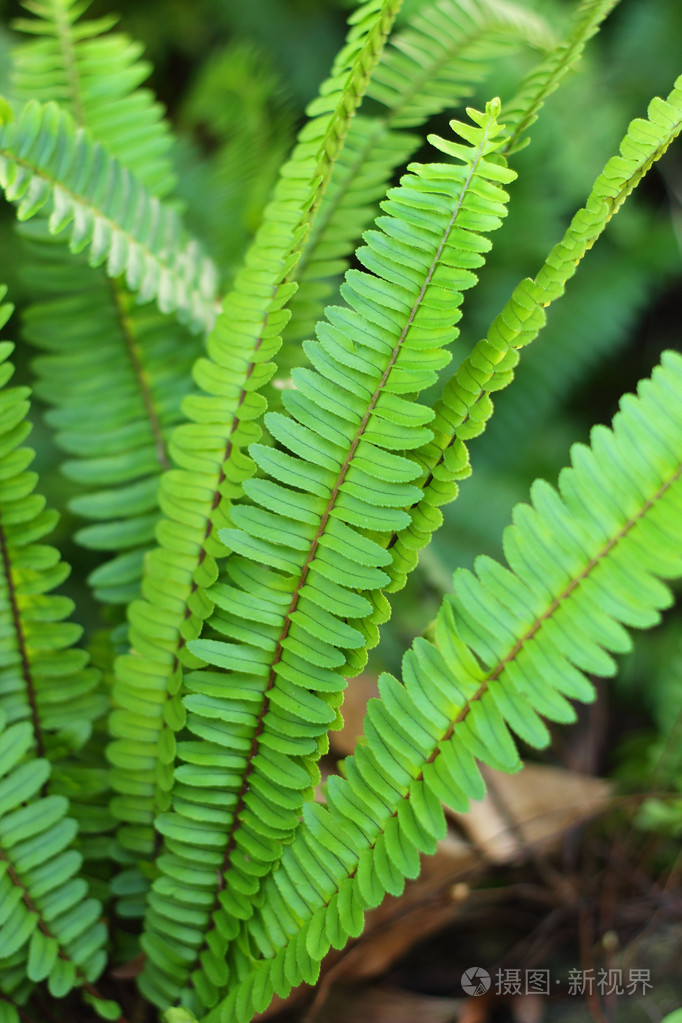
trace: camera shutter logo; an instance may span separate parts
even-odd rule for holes
[[[491,979],[490,975],[485,969],[477,967],[471,967],[464,972],[461,979],[461,984],[465,993],[471,996],[480,996],[486,993],[489,989],[491,985]]]

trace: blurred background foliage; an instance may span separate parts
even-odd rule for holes
[[[393,616],[368,669],[398,671],[401,653],[432,618],[456,566],[470,566],[478,552],[501,556],[500,536],[515,502],[526,499],[531,481],[540,475],[554,482],[575,440],[586,440],[592,424],[610,421],[620,395],[650,371],[664,347],[680,348],[682,154],[678,145],[658,164],[613,223],[551,314],[548,327],[524,357],[513,387],[499,395],[496,412],[486,433],[473,444],[473,477],[463,484],[460,499],[445,510],[445,522],[405,591],[396,597]],[[121,29],[140,42],[151,65],[150,84],[165,105],[177,132],[178,204],[221,268],[226,286],[230,282],[304,112],[341,44],[350,0],[93,0],[92,15],[119,13]],[[682,4],[677,0],[622,0],[574,74],[551,99],[532,131],[532,144],[516,156],[510,215],[498,235],[481,285],[467,298],[459,350],[463,355],[480,336],[520,278],[534,273],[578,207],[633,116],[642,115],[652,94],[666,95],[679,71]],[[676,743],[670,721],[682,719],[682,653],[679,648],[679,612],[672,611],[660,628],[638,642],[611,694],[616,708],[597,771],[619,774],[625,785],[633,785]],[[9,326],[15,337],[28,296],[12,215],[3,208],[0,221],[3,276],[20,311]],[[37,412],[33,440],[47,500],[64,509],[71,485],[59,474],[54,450]],[[81,620],[92,625],[86,590],[77,584],[95,564],[89,553],[69,542],[75,523],[66,512],[55,539],[75,569],[71,586]],[[508,98],[521,75],[538,57],[530,51],[499,61],[493,76],[470,100],[478,106],[495,93]],[[24,13],[16,0],[1,0],[0,91],[10,93],[11,21]],[[575,5],[572,0],[527,0],[560,32]],[[642,809],[642,825],[678,826],[682,809],[670,825],[665,804]],[[679,756],[660,782],[682,790]],[[423,0],[405,0],[400,22],[423,5]],[[30,382],[29,359],[20,355],[20,374]],[[444,131],[447,117],[433,118],[428,130]],[[430,158],[428,145],[417,155]]]

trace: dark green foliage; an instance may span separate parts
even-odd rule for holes
[[[401,890],[446,833],[443,804],[462,812],[485,792],[479,764],[516,772],[522,750],[547,747],[550,723],[574,721],[574,702],[594,699],[593,677],[614,675],[634,630],[657,626],[682,575],[682,357],[670,351],[585,444],[576,444],[555,488],[537,478],[500,539],[505,493],[490,467],[504,465],[510,492],[523,497],[536,474],[528,453],[551,409],[621,342],[621,333],[672,264],[672,222],[636,205],[572,287],[570,281],[611,220],[682,129],[682,79],[641,118],[613,102],[608,141],[584,170],[575,146],[596,147],[584,126],[541,109],[567,79],[617,0],[582,0],[562,23],[555,6],[496,0],[371,0],[352,9],[346,40],[289,151],[304,75],[276,65],[292,40],[264,52],[265,26],[258,47],[237,35],[219,44],[185,94],[169,90],[179,141],[145,80],[151,71],[136,43],[78,0],[25,0],[0,129],[0,183],[19,221],[23,334],[37,353],[19,363],[45,413],[39,451],[63,518],[45,510],[26,447],[29,387],[9,387],[11,345],[0,346],[0,1021],[41,1014],[42,984],[70,1018],[127,1020],[109,995],[119,990],[106,962],[140,962],[135,995],[170,1023],[244,1023],[300,982],[315,983],[324,955],[362,934],[365,912]],[[364,737],[315,801],[331,731],[343,725],[343,698],[392,615],[390,599],[411,615],[408,652],[399,658],[390,625],[374,663],[392,662],[366,712]],[[89,551],[91,599],[57,594],[69,571],[44,538],[55,527]],[[498,392],[510,386],[462,515],[456,503],[442,530],[445,564],[426,549],[472,467]],[[651,704],[660,733],[651,749],[670,750],[679,649]],[[636,822],[665,836],[679,829],[679,803],[647,800]],[[477,557],[472,571],[445,568],[474,556],[460,540],[468,528],[506,558]],[[206,40],[200,0],[196,39],[174,37],[176,61]],[[525,350],[546,328],[550,340],[524,377]],[[249,25],[254,12],[216,10],[215,24]],[[67,500],[51,480],[52,461],[72,481]],[[572,417],[556,425],[562,441],[580,434]],[[555,442],[549,476],[566,460]],[[632,254],[655,238],[655,257]],[[665,784],[680,788],[676,759]],[[569,312],[553,334],[554,307]]]

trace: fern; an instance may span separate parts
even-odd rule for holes
[[[28,389],[21,387],[7,388],[14,369],[7,360],[13,346],[3,341],[0,350],[0,619],[2,623],[0,650],[0,853],[0,984],[5,992],[23,999],[28,992],[16,971],[19,961],[33,984],[47,979],[50,993],[62,998],[75,984],[88,986],[104,968],[106,934],[98,901],[87,897],[87,883],[76,876],[83,856],[69,847],[79,827],[75,819],[67,817],[68,801],[60,792],[80,766],[73,755],[88,740],[93,720],[106,710],[106,699],[97,690],[98,673],[87,667],[87,653],[73,647],[82,628],[65,620],[72,608],[71,600],[51,593],[68,572],[55,549],[38,542],[55,526],[55,516],[44,508],[44,499],[34,492],[36,476],[27,470],[34,453],[22,445],[31,427],[26,421]],[[2,323],[8,319],[10,307],[2,306]],[[54,783],[50,780],[52,760],[56,766]]]
[[[22,0],[23,6],[36,17],[16,19],[14,28],[34,38],[20,44],[15,53],[13,68],[13,94],[18,101],[56,102],[69,111],[78,125],[86,127],[91,137],[102,142],[108,153],[134,174],[153,195],[164,197],[173,189],[175,178],[170,157],[173,137],[163,119],[163,111],[149,90],[136,87],[149,76],[150,65],[139,59],[143,48],[124,35],[110,32],[117,19],[111,16],[85,21],[81,17],[91,4],[91,0]]]
[[[575,215],[561,242],[554,247],[535,279],[521,282],[491,326],[486,338],[479,342],[444,387],[442,396],[434,406],[433,439],[415,453],[423,468],[419,483],[424,495],[411,511],[411,521],[406,529],[396,530],[388,545],[393,555],[390,590],[400,589],[417,561],[419,550],[425,546],[443,519],[438,507],[457,496],[457,479],[468,475],[468,461],[464,441],[479,435],[492,412],[491,394],[509,384],[520,350],[535,339],[545,322],[545,308],[562,295],[567,282],[574,274],[581,259],[592,246],[625,200],[655,161],[661,157],[682,129],[682,77],[665,101],[657,98],[650,103],[647,120],[637,119],[630,124],[618,155],[609,160],[594,185],[585,207]]]
[[[13,102],[0,110],[0,185],[17,208],[26,255],[26,336],[40,351],[26,366],[79,492],[69,507],[86,521],[75,538],[103,558],[89,580],[102,607],[79,609],[96,670],[76,644],[82,629],[69,621],[73,603],[53,592],[68,571],[43,539],[56,520],[37,495],[25,440],[28,388],[10,388],[9,344],[0,349],[0,1020],[45,1018],[42,986],[73,1016],[79,997],[101,1017],[127,1022],[97,987],[111,946],[118,969],[101,983],[108,994],[139,969],[134,1020],[158,1007],[169,1023],[246,1021],[300,981],[315,982],[324,955],[362,933],[365,912],[401,889],[445,833],[444,803],[461,812],[484,791],[479,762],[510,772],[521,767],[515,737],[540,749],[550,740],[545,721],[573,721],[572,701],[593,699],[592,676],[613,674],[631,628],[649,628],[673,600],[665,581],[682,577],[682,356],[671,353],[588,446],[577,445],[556,489],[538,480],[503,536],[508,569],[485,557],[457,575],[433,624],[403,658],[401,679],[383,673],[358,747],[326,785],[326,806],[314,800],[331,730],[339,728],[346,681],[360,671],[390,614],[388,595],[402,586],[469,469],[468,442],[487,425],[494,393],[511,382],[523,348],[537,336],[587,250],[682,127],[682,80],[635,122],[539,272],[516,287],[481,342],[456,352],[464,293],[474,286],[507,210],[508,158],[520,149],[545,100],[574,65],[617,0],[583,0],[561,42],[522,0],[413,0],[385,48],[401,0],[370,0],[353,9],[347,39],[265,207],[236,210],[230,196],[253,121],[263,128],[255,189],[264,188],[280,145],[260,79],[237,129],[240,151],[229,150],[236,114],[226,97],[196,95],[188,120],[221,147],[215,158],[186,143],[177,163],[181,197],[202,181],[207,194],[189,205],[194,224],[207,209],[216,222],[206,233],[230,260],[256,232],[219,311],[215,297],[217,272],[185,229],[171,192],[175,175],[172,135],[145,80],[150,68],[109,17],[85,20],[89,0],[25,0],[13,70]],[[381,204],[387,181],[420,143],[417,129],[484,82],[496,61],[525,44],[546,51],[505,110],[497,99],[452,125],[454,138],[428,137],[440,162],[410,164]],[[253,56],[238,43],[208,69],[229,85],[235,67],[253,68]],[[338,298],[302,345],[330,281],[346,271]],[[240,216],[233,233],[217,222],[228,209]],[[200,356],[189,331],[209,335]],[[113,896],[118,903],[105,922],[102,907]]]
[[[531,489],[532,506],[518,505],[503,541],[510,570],[487,558],[477,560],[475,575],[461,570],[454,575],[454,595],[447,598],[435,622],[435,643],[418,639],[403,661],[403,683],[386,674],[380,678],[381,701],[371,701],[365,718],[365,740],[345,763],[344,779],[331,777],[327,789],[327,807],[307,803],[303,824],[272,877],[265,881],[256,915],[243,926],[243,937],[232,949],[235,982],[224,1000],[204,1021],[245,1020],[302,981],[313,983],[329,946],[339,948],[362,931],[364,911],[379,904],[386,893],[401,894],[405,878],[418,875],[420,851],[433,853],[446,828],[441,801],[461,812],[485,791],[477,760],[510,772],[521,766],[511,732],[536,747],[550,739],[542,718],[563,722],[574,719],[570,699],[591,700],[595,694],[587,675],[611,675],[616,667],[612,654],[628,650],[631,641],[624,627],[647,628],[655,624],[673,597],[662,581],[682,576],[680,516],[682,497],[682,356],[668,352],[651,380],[641,383],[637,397],[625,396],[611,428],[595,427],[590,448],[577,444],[572,450],[572,467],[561,472],[558,492],[540,480]]]
[[[279,333],[288,316],[284,308],[296,285],[288,281],[351,117],[378,56],[398,5],[397,0],[371,1],[354,11],[348,40],[318,98],[308,109],[313,119],[302,131],[290,160],[284,165],[274,198],[208,342],[208,358],[197,361],[194,377],[203,394],[188,397],[183,409],[191,421],[177,428],[171,440],[171,453],[177,467],[162,477],[159,502],[165,516],[158,528],[159,547],[149,555],[143,586],[144,601],[132,603],[129,613],[132,653],[118,660],[110,756],[114,766],[113,783],[119,794],[112,806],[123,823],[119,841],[135,856],[148,859],[155,849],[153,818],[170,805],[176,732],[185,725],[181,701],[182,668],[199,664],[186,648],[187,641],[197,637],[212,607],[203,590],[216,580],[216,556],[225,551],[215,532],[227,523],[227,510],[253,469],[242,449],[260,433],[254,422],[263,412],[263,398],[257,393],[275,369],[270,362],[279,347]],[[162,750],[162,764],[155,763]]]
[[[171,853],[158,860],[163,872],[148,920],[153,929],[142,940],[150,963],[169,978],[178,976],[178,966],[167,957],[167,917],[178,900],[189,907],[208,894],[208,878],[201,872],[183,883],[196,846],[210,849],[214,889],[217,872],[224,876],[208,945],[201,953],[203,970],[194,980],[203,1001],[211,998],[211,985],[225,983],[222,951],[239,918],[248,915],[259,878],[294,832],[303,801],[318,777],[314,762],[326,748],[326,731],[338,722],[345,674],[355,674],[364,662],[364,647],[373,639],[363,620],[374,608],[355,591],[387,583],[390,557],[379,543],[386,530],[407,524],[405,508],[421,493],[411,485],[419,467],[403,454],[423,442],[432,413],[412,397],[431,384],[451,355],[442,349],[457,333],[451,325],[490,244],[483,234],[500,226],[507,196],[500,186],[516,176],[494,157],[501,143],[497,100],[483,114],[469,111],[476,125],[451,123],[464,142],[431,141],[457,157],[458,164],[414,166],[384,205],[385,213],[357,256],[372,273],[349,271],[342,291],[347,306],[331,308],[318,330],[319,342],[304,346],[313,368],[294,371],[297,390],[284,394],[290,417],[268,412],[264,422],[286,451],[256,444],[249,449],[263,474],[244,486],[253,503],[233,505],[232,528],[220,530],[221,538],[235,554],[227,561],[226,578],[208,592],[218,608],[209,625],[228,640],[199,639],[189,644],[192,653],[229,673],[200,672],[187,676],[187,728],[203,742],[183,745],[172,813],[159,816],[156,827],[172,842]],[[187,924],[187,960],[199,938]],[[172,901],[162,913],[161,897],[171,884]],[[222,722],[237,725],[224,733]],[[373,606],[385,607],[379,594]]]
[[[383,198],[394,171],[411,157],[422,140],[414,131],[432,115],[454,108],[473,92],[473,87],[487,78],[494,61],[524,42],[537,47],[550,46],[553,37],[541,20],[520,6],[500,0],[472,3],[468,0],[441,0],[424,6],[409,26],[394,38],[384,52],[369,87],[368,96],[381,106],[379,114],[357,116],[351,125],[345,147],[339,157],[297,269],[299,290],[292,301],[292,317],[285,334],[285,368],[296,361],[298,348],[292,343],[311,335],[331,286],[330,279],[343,273],[363,231],[371,224],[378,201]]]
[[[196,348],[180,325],[148,306],[140,308],[121,280],[108,278],[104,269],[84,273],[85,257],[74,258],[59,240],[52,240],[40,218],[22,227],[30,256],[28,277],[34,291],[44,297],[25,313],[25,337],[48,354],[33,362],[38,381],[34,392],[54,409],[46,418],[56,430],[56,443],[72,457],[62,469],[80,484],[81,493],[71,502],[72,510],[94,523],[78,531],[75,540],[95,550],[118,552],[90,574],[95,596],[102,602],[124,604],[138,595],[144,552],[152,545],[158,513],[156,476],[170,466],[167,445],[169,431],[176,422]],[[21,99],[57,99],[94,141],[102,143],[110,154],[125,163],[154,195],[163,196],[174,183],[169,155],[170,133],[150,92],[133,87],[147,76],[150,67],[139,60],[139,47],[122,35],[104,34],[112,19],[82,21],[83,5],[51,0],[28,6],[37,17],[18,21],[16,26],[32,37],[15,48],[14,93]],[[108,379],[101,372],[103,364],[109,367]]]
[[[96,691],[97,673],[88,668],[86,652],[72,648],[83,629],[64,620],[71,612],[72,601],[49,593],[68,575],[68,566],[61,562],[56,550],[39,542],[55,525],[55,514],[45,509],[45,500],[34,491],[37,475],[27,470],[34,452],[21,446],[31,426],[25,421],[28,405],[26,388],[13,388],[2,391],[2,471],[0,523],[0,547],[2,554],[2,672],[0,676],[0,703],[10,722],[27,721],[31,722],[37,755],[54,757],[65,747],[77,748],[87,739],[92,721],[106,710],[106,701]],[[2,342],[2,385],[9,381],[14,368],[7,361],[12,345]],[[2,306],[2,321],[6,322],[11,308]]]
[[[53,103],[43,105],[31,100],[16,116],[6,107],[0,134],[0,184],[9,200],[17,204],[17,217],[25,221],[47,207],[49,211],[49,229],[52,234],[66,232],[72,252],[88,249],[89,263],[94,266],[105,264],[109,277],[122,277],[141,303],[155,298],[161,312],[172,312],[195,329],[210,327],[215,317],[216,272],[195,241],[188,239],[175,212],[147,193],[139,181],[100,145],[91,143],[83,129],[76,129],[72,117]]]

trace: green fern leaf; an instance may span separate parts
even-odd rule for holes
[[[89,724],[107,708],[103,696],[96,691],[98,674],[87,666],[87,653],[72,647],[83,630],[66,619],[72,610],[72,601],[49,592],[66,578],[69,567],[59,560],[58,551],[39,542],[55,525],[55,516],[45,508],[45,500],[35,492],[36,474],[26,470],[34,454],[22,445],[31,427],[25,420],[28,409],[28,389],[5,387],[14,370],[7,360],[13,346],[4,341],[0,350],[0,377],[4,389],[0,393],[0,606],[3,622],[0,650],[0,705],[11,722],[30,721],[38,756],[55,756],[70,733],[74,715]],[[11,308],[5,305],[0,314],[5,323]]]
[[[328,946],[341,947],[357,930],[358,914],[379,902],[385,893],[400,894],[406,876],[413,876],[418,851],[426,848],[415,825],[434,838],[442,833],[441,800],[461,810],[469,798],[479,798],[483,787],[477,761],[512,770],[520,766],[512,733],[543,746],[549,736],[536,728],[540,716],[563,722],[574,717],[569,700],[591,700],[595,692],[587,674],[614,674],[613,654],[629,649],[628,628],[650,628],[673,599],[665,580],[682,577],[682,356],[668,351],[651,379],[640,383],[637,397],[626,395],[611,428],[594,427],[590,446],[574,445],[571,466],[559,475],[559,493],[542,480],[531,487],[532,506],[519,505],[503,538],[509,569],[486,557],[477,559],[475,574],[459,570],[454,577],[454,595],[447,597],[435,623],[435,643],[418,640],[404,658],[402,683],[386,675],[381,679],[382,702],[371,700],[365,723],[365,741],[345,763],[345,777],[328,786],[328,806],[306,805],[303,824],[257,897],[257,913],[241,926],[239,939],[231,945],[231,975],[240,979],[228,987],[225,999],[205,1017],[205,1023],[231,1019],[247,1022],[275,992],[282,996],[300,982],[313,982]]]
[[[475,125],[451,123],[468,144],[433,140],[437,148],[455,154],[457,164],[414,165],[384,204],[385,212],[357,255],[369,272],[348,271],[342,293],[347,306],[331,308],[318,328],[319,342],[305,345],[312,367],[294,373],[298,389],[284,395],[291,417],[268,413],[265,422],[282,449],[254,444],[249,450],[262,471],[288,498],[278,508],[269,497],[266,478],[246,482],[245,491],[253,501],[232,507],[232,527],[219,533],[233,552],[221,581],[208,594],[219,606],[209,623],[220,639],[200,639],[188,644],[194,655],[229,672],[200,671],[187,676],[187,727],[217,759],[228,750],[237,754],[221,780],[223,818],[203,811],[214,789],[210,765],[189,785],[174,788],[173,813],[160,815],[157,827],[174,842],[155,893],[188,905],[195,899],[191,885],[167,885],[183,860],[191,863],[193,843],[217,851],[225,888],[217,894],[212,930],[200,954],[200,990],[213,983],[237,919],[252,910],[240,897],[257,892],[260,878],[295,831],[303,801],[319,776],[315,762],[326,747],[326,731],[337,722],[345,679],[366,645],[365,631],[344,621],[358,589],[385,584],[387,556],[379,542],[388,529],[405,521],[404,506],[420,495],[411,482],[418,468],[409,458],[393,455],[393,447],[416,448],[427,435],[432,412],[414,400],[415,393],[432,383],[450,356],[443,346],[455,338],[458,309],[491,243],[480,233],[500,226],[507,196],[500,186],[516,176],[495,157],[500,143],[497,100],[483,114],[470,110]],[[157,971],[169,977],[169,958],[159,950],[170,909],[147,916],[155,944],[143,942]],[[179,745],[180,758],[195,766],[193,746]],[[202,937],[188,936],[187,960]],[[299,502],[310,512],[305,517],[296,510]],[[373,608],[368,601],[359,608],[367,615]]]
[[[143,47],[123,34],[109,32],[117,19],[111,16],[85,21],[81,17],[91,2],[82,3],[77,0],[23,0],[23,5],[35,17],[15,19],[14,28],[32,37],[15,48],[13,55],[13,95],[19,101],[57,102],[71,113],[76,123],[86,128],[93,139],[97,140],[151,192],[160,197],[170,193],[175,182],[170,156],[172,138],[163,118],[163,109],[149,90],[136,87],[149,76],[151,65],[139,59]]]
[[[55,518],[45,510],[43,498],[34,493],[36,475],[27,470],[34,453],[22,446],[29,431],[27,389],[6,387],[14,370],[7,361],[13,345],[4,341],[0,346],[0,635],[0,920],[0,985],[12,994],[22,985],[16,969],[20,964],[34,983],[46,980],[51,991],[68,992],[74,985],[91,983],[104,967],[106,929],[100,921],[101,903],[87,896],[87,883],[75,877],[83,857],[67,849],[77,831],[76,821],[66,816],[70,804],[61,791],[81,765],[75,755],[88,737],[94,719],[103,714],[107,702],[97,690],[98,674],[87,666],[87,654],[72,647],[82,629],[64,620],[71,611],[71,601],[50,592],[69,573],[55,550],[38,542],[54,527]],[[4,323],[11,311],[4,305],[0,314]],[[50,780],[51,766],[45,755],[55,762],[54,778]],[[74,716],[82,722],[82,728],[73,729]]]
[[[52,103],[43,105],[31,100],[16,116],[0,126],[0,184],[9,200],[17,206],[17,218],[25,220],[49,210],[49,230],[54,234],[65,232],[73,253],[87,249],[90,266],[105,265],[110,278],[122,277],[141,303],[154,299],[163,313],[175,312],[179,320],[198,330],[210,327],[215,319],[216,270],[202,253],[196,242],[188,238],[175,212],[147,193],[139,181],[99,144],[93,144],[84,130],[76,128],[70,115]]]
[[[433,439],[414,454],[424,468],[418,484],[424,495],[411,511],[412,521],[405,530],[397,531],[388,544],[393,557],[389,590],[400,589],[417,562],[418,554],[443,521],[438,508],[457,496],[457,481],[469,474],[465,442],[481,433],[492,411],[491,394],[509,384],[521,349],[533,341],[545,323],[545,308],[563,295],[564,289],[586,252],[595,244],[613,216],[656,160],[661,157],[682,129],[682,77],[665,101],[657,98],[650,103],[647,120],[635,119],[629,126],[618,155],[609,160],[595,182],[586,204],[574,217],[562,240],[554,247],[535,279],[521,282],[491,326],[486,338],[479,342],[444,387],[443,394],[434,406]]]
[[[278,375],[285,376],[300,357],[297,341],[311,336],[333,284],[328,280],[343,274],[364,230],[370,225],[396,167],[403,166],[419,146],[422,137],[412,132],[434,114],[454,109],[473,92],[473,87],[486,79],[495,60],[514,51],[522,42],[542,49],[552,45],[553,37],[540,17],[507,0],[485,0],[474,5],[462,0],[441,0],[424,6],[405,29],[392,39],[382,55],[368,89],[368,96],[383,108],[377,116],[358,116],[352,122],[343,151],[336,164],[296,272],[300,288],[291,303],[292,317],[284,335],[285,343]]]
[[[181,703],[182,669],[200,664],[187,648],[187,641],[197,637],[213,606],[205,591],[217,577],[216,557],[226,552],[216,532],[228,523],[227,513],[232,500],[242,494],[242,481],[253,473],[253,464],[243,449],[261,434],[254,421],[263,413],[264,401],[258,392],[274,371],[270,361],[280,345],[279,334],[288,316],[284,307],[296,286],[288,280],[348,126],[399,6],[398,0],[372,0],[353,12],[347,45],[338,58],[318,100],[309,109],[312,119],[303,129],[290,160],[285,164],[273,201],[208,342],[208,357],[198,362],[194,373],[203,393],[188,397],[183,408],[191,422],[178,427],[171,441],[171,456],[178,467],[163,475],[159,498],[164,517],[158,528],[159,547],[147,559],[142,601],[132,603],[129,614],[132,654],[118,660],[110,758],[114,764],[115,814],[123,821],[118,837],[129,853],[144,860],[154,852],[154,815],[169,808],[175,752],[174,733],[184,726],[186,712]],[[151,966],[140,979],[150,998],[161,1005],[168,999],[150,980]],[[141,747],[138,738],[141,727],[147,737]],[[146,624],[151,620],[156,624],[152,636]],[[164,759],[156,763],[160,748]]]

